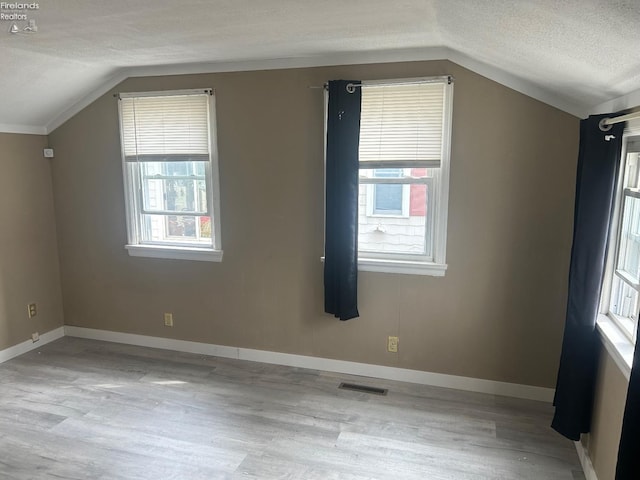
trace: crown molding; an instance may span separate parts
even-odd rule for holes
[[[272,59],[188,64],[128,68],[128,76],[134,77],[210,73],[251,71],[322,67],[346,65],[355,65],[377,63],[389,63],[421,61],[448,60],[450,49],[443,47],[432,47],[417,49],[403,49],[342,53],[304,57],[296,57]]]
[[[130,76],[127,71],[129,69],[118,69],[116,72],[97,88],[82,98],[65,110],[59,114],[44,127],[48,135],[51,133],[57,128],[63,124],[92,103],[108,92],[117,85]]]
[[[525,95],[570,114],[580,118],[585,118],[588,113],[588,109],[584,106],[580,105],[528,81],[507,72],[501,69],[474,59],[467,55],[455,50],[449,50],[449,55],[447,59],[465,68]]]
[[[353,64],[388,63],[418,61],[448,60],[507,87],[568,113],[582,118],[587,116],[589,110],[535,84],[496,67],[477,60],[456,50],[445,47],[431,47],[427,48],[341,53],[326,55],[259,60],[255,59],[227,62],[196,63],[137,67],[125,67],[114,70],[109,79],[53,118],[43,126],[22,126],[0,125],[0,131],[8,131],[14,133],[30,133],[49,134],[72,117],[127,78],[140,77],[267,70],[347,65]]]
[[[0,124],[0,133],[23,134],[47,135],[47,128],[43,126],[17,125],[4,124]]]
[[[591,114],[599,114],[612,113],[640,106],[640,89],[639,89],[595,106],[588,112]]]
[[[117,85],[128,78],[141,77],[180,75],[284,69],[295,68],[305,68],[340,65],[378,63],[388,63],[410,61],[423,61],[446,60],[448,49],[444,48],[428,48],[426,49],[412,49],[345,53],[329,55],[258,60],[260,59],[225,62],[212,62],[133,67],[126,67],[116,70],[110,78],[98,88],[78,101],[56,117],[45,126],[46,132],[50,133]]]

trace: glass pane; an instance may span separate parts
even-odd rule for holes
[[[144,209],[148,211],[203,212],[207,212],[207,205],[206,186],[204,180],[174,179],[143,179]]]
[[[204,177],[206,164],[209,162],[203,161],[182,161],[180,162],[142,162],[139,164],[141,167],[143,176],[196,176],[200,176]]]
[[[160,243],[171,242],[182,242],[192,244],[196,243],[201,244],[211,245],[211,217],[207,216],[173,215],[142,215],[144,232],[143,237],[145,242],[156,242]]]
[[[191,174],[192,166],[193,162],[167,162],[165,165],[166,173],[164,174],[171,176],[187,176]]]
[[[631,287],[618,276],[614,274],[613,279],[612,290],[610,304],[610,312],[614,313],[618,318],[622,327],[626,330],[628,334],[632,335],[638,319],[638,292]]]
[[[190,212],[194,213],[207,212],[207,200],[206,183],[203,177],[206,162],[146,162],[141,164],[143,176],[142,180],[143,200],[143,206],[146,211]]]
[[[197,217],[200,227],[200,234],[201,238],[206,238],[210,239],[212,235],[211,236],[212,228],[211,221],[211,217],[207,216]]]
[[[619,254],[618,257],[617,268],[621,273],[627,277],[629,281],[636,284],[640,283],[640,199],[625,194],[623,206],[623,216],[620,234]]]
[[[431,214],[428,203],[428,186],[423,184],[361,184],[359,190],[359,230],[358,235],[359,251],[381,254],[387,253],[431,256]],[[378,206],[391,206],[392,201],[396,203],[399,195],[401,202],[401,211],[404,210],[405,215],[390,215],[388,209],[384,215],[379,215]]]

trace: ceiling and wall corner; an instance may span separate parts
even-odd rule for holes
[[[331,0],[320,2],[287,0],[216,2],[201,0],[180,3],[164,0],[129,2],[125,0],[69,2],[61,0],[48,0],[28,14],[38,21],[38,33],[30,35],[10,35],[8,22],[0,20],[0,48],[3,53],[0,76],[4,96],[0,109],[0,131],[47,134],[126,77],[194,73],[424,60],[447,59],[580,118],[592,112],[630,107],[640,102],[640,28],[640,2],[617,0],[605,3],[597,0],[534,1],[490,0],[481,3],[467,0],[407,0],[400,4],[383,0],[354,0],[347,3]]]

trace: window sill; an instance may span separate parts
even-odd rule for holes
[[[611,319],[607,315],[598,314],[597,327],[603,344],[620,370],[628,380],[630,376],[634,353],[634,345],[629,339]]]
[[[436,276],[440,277],[444,276],[447,268],[447,264],[438,264],[430,262],[423,262],[366,258],[365,258],[358,258],[358,271],[376,272],[406,274],[432,276]]]
[[[204,248],[190,247],[182,247],[146,245],[131,245],[124,245],[130,256],[169,259],[202,261],[217,262],[221,262],[223,257],[223,251]]]
[[[438,264],[430,262],[425,262],[398,260],[377,259],[369,258],[358,258],[358,270],[361,271],[387,273],[417,275],[443,277],[447,269],[447,264]],[[326,257],[321,257],[323,263]]]

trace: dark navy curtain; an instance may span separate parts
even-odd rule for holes
[[[631,374],[629,383],[621,437],[618,454],[618,458],[616,474],[616,480],[633,480],[640,479],[640,346],[640,336],[636,336],[636,341]]]
[[[360,81],[353,81],[338,80],[329,82],[329,92],[327,126],[326,165],[325,180],[326,184],[324,285],[325,293],[325,312],[332,314],[341,320],[348,320],[359,316],[357,305],[358,210],[359,172],[359,144],[361,97]]]
[[[612,115],[595,115],[581,121],[574,218],[573,242],[570,265],[566,319],[558,377],[554,401],[555,411],[552,427],[567,438],[578,441],[581,433],[589,432],[590,427],[599,345],[596,323],[607,246],[607,242],[622,144],[623,123],[615,124],[611,130],[604,132],[599,128],[599,120]]]

